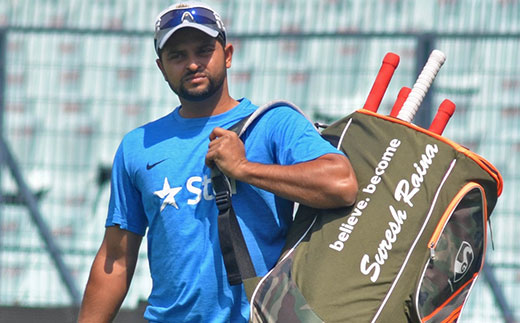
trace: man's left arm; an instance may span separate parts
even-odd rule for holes
[[[245,156],[244,145],[236,133],[220,128],[215,128],[211,134],[209,148],[206,158],[206,164],[210,167],[218,166],[221,171],[227,176],[271,192],[278,196],[309,206],[317,208],[333,208],[353,205],[355,201],[358,188],[355,175],[348,158],[339,154],[326,154],[313,160],[292,165],[262,164],[248,161]]]

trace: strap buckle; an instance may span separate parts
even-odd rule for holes
[[[217,207],[220,213],[221,213],[230,209],[232,205],[231,201],[231,197],[228,191],[222,191],[218,193],[217,192],[215,198]]]

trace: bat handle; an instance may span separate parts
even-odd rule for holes
[[[376,78],[363,108],[374,112],[378,112],[377,111],[388,86],[395,70],[399,63],[400,58],[397,54],[389,52],[385,56],[382,63],[381,67]]]
[[[433,50],[411,91],[398,114],[397,118],[407,122],[411,122],[437,74],[446,59],[446,57],[444,53],[438,50]]]
[[[455,110],[455,105],[452,101],[445,99],[441,104],[429,128],[429,130],[437,134],[441,135],[445,128],[449,120],[453,114]]]
[[[396,100],[393,106],[391,111],[390,116],[395,118],[398,114],[404,103],[411,91],[411,88],[407,87],[403,87],[399,92]]]

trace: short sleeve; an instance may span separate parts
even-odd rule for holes
[[[277,162],[282,165],[290,165],[313,160],[326,154],[343,154],[322,137],[311,122],[298,112],[289,107],[279,107],[271,110],[267,112],[264,121],[274,125],[270,127],[270,142],[272,143]]]
[[[125,164],[124,145],[122,142],[116,153],[113,164],[111,179],[111,188],[108,213],[107,219],[105,225],[110,226],[119,225],[121,229],[124,229],[140,235],[144,235],[146,231],[147,221],[144,210],[140,193],[136,187],[129,172],[129,167]]]

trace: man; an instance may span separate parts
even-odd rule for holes
[[[330,208],[354,204],[357,188],[357,183],[348,159],[326,142],[306,119],[288,107],[279,107],[267,112],[251,126],[241,140],[235,133],[225,130],[255,110],[256,106],[244,98],[238,101],[229,96],[226,70],[231,67],[233,46],[226,42],[225,29],[217,13],[203,4],[180,4],[168,8],[159,15],[156,25],[155,42],[158,66],[172,90],[178,95],[181,105],[164,117],[134,130],[125,136],[114,159],[110,201],[105,237],[93,263],[80,312],[79,322],[106,322],[114,318],[127,292],[134,270],[142,237],[147,231],[149,263],[153,284],[144,318],[154,322],[239,322],[248,320],[249,306],[242,285],[229,286],[218,239],[217,212],[210,177],[211,167],[218,167],[237,184],[232,200],[257,273],[262,276],[274,265],[284,244],[284,238],[292,218],[293,201],[315,207]]]

